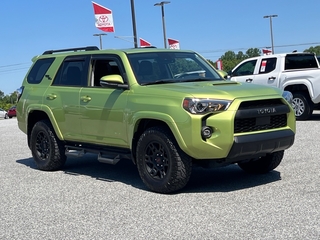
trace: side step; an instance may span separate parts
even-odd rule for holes
[[[68,147],[66,147],[65,151],[65,155],[70,156],[79,157],[81,157],[87,152],[83,149],[71,149]]]
[[[98,156],[97,160],[100,162],[114,165],[118,163],[119,162],[121,158],[125,158],[126,157],[116,153],[103,152],[98,150],[90,149],[85,149],[80,147],[70,146],[65,146],[65,154],[66,156],[81,157],[87,153],[88,152],[98,154]]]
[[[103,156],[101,152],[98,155],[98,161],[104,163],[113,164],[113,165],[117,164],[120,160],[120,155],[116,155],[115,157],[109,156]]]

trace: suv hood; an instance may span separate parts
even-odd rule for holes
[[[253,97],[258,95],[260,96],[281,95],[281,90],[276,88],[263,86],[249,83],[242,83],[230,81],[198,81],[196,82],[160,84],[153,85],[141,86],[145,91],[147,87],[152,89],[153,96],[158,93],[162,96],[174,96],[180,93],[185,96],[200,98],[205,98],[212,97],[222,99],[227,99],[231,100],[240,97]]]

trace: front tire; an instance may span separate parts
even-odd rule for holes
[[[254,160],[247,162],[242,162],[238,163],[238,166],[243,170],[249,173],[256,173],[260,174],[267,173],[275,169],[281,162],[284,155],[284,151],[278,151],[280,152],[275,152],[267,155],[256,160]]]
[[[301,93],[293,93],[293,97],[292,104],[295,114],[297,120],[306,120],[310,118],[312,114],[313,110],[313,104],[310,99],[303,94]]]
[[[136,159],[138,170],[141,178],[145,185],[152,191],[160,193],[170,193],[182,189],[188,182],[191,174],[192,166],[192,159],[183,152],[180,149],[171,133],[164,128],[156,127],[148,129],[141,135],[137,144]]]
[[[8,114],[5,114],[5,115],[4,119],[8,119]]]
[[[66,160],[65,149],[61,141],[57,137],[50,122],[46,120],[40,121],[35,124],[32,130],[30,140],[30,147],[33,157],[38,169],[48,171],[52,171],[61,169],[64,164]]]

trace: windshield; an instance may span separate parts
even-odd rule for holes
[[[137,79],[138,83],[142,85],[178,82],[195,81],[223,80],[219,74],[215,71],[213,67],[209,64],[201,57],[198,54],[190,52],[170,52],[161,52],[128,54],[128,58]]]

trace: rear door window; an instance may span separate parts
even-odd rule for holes
[[[259,74],[261,74],[268,73],[272,71],[276,68],[277,58],[264,58],[266,59],[262,59],[259,70]]]

